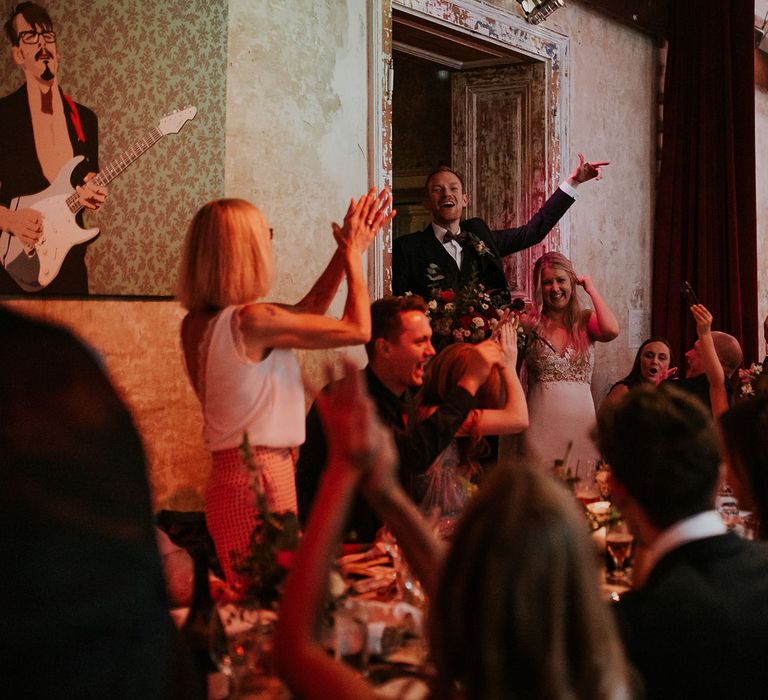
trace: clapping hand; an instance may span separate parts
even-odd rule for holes
[[[332,223],[333,235],[340,248],[352,248],[360,252],[365,251],[373,240],[378,230],[395,216],[395,210],[387,211],[391,204],[392,199],[389,189],[385,186],[377,195],[374,187],[357,201],[352,197],[341,227],[336,222]]]
[[[499,345],[501,350],[502,366],[511,367],[514,371],[517,361],[518,354],[517,333],[518,320],[511,314],[507,314],[497,327]]]
[[[605,166],[611,164],[607,161],[586,161],[583,154],[580,151],[578,154],[579,162],[568,178],[569,184],[579,184],[592,179],[600,180],[602,176],[601,169]]]

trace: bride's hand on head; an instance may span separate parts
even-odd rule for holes
[[[594,287],[590,276],[585,275],[577,277],[577,285],[583,287],[586,293],[591,296],[594,289]]]

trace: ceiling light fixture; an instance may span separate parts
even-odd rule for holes
[[[558,9],[565,6],[565,0],[517,0],[524,12],[528,22],[535,25],[545,20],[554,12]]]

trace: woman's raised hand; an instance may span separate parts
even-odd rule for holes
[[[352,199],[344,218],[343,225],[339,226],[336,222],[331,223],[334,237],[341,248],[348,248],[362,253],[367,249],[380,229],[395,216],[396,212],[389,209],[392,200],[389,188],[385,186],[377,195],[374,187],[358,200]]]
[[[713,316],[705,306],[701,304],[693,304],[690,308],[696,322],[697,334],[699,337],[710,332]]]
[[[590,276],[586,275],[577,277],[577,284],[583,287],[586,293],[591,296],[593,291],[594,291],[594,287]]]

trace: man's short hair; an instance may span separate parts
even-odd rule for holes
[[[457,177],[462,187],[462,190],[465,190],[465,186],[463,176],[457,171],[446,165],[441,165],[431,172],[426,178],[424,186],[424,195],[427,196],[429,192],[429,184],[431,179],[436,175],[443,172],[451,173]]]
[[[17,15],[22,15],[27,22],[32,27],[39,27],[46,30],[53,30],[53,23],[47,11],[42,7],[32,2],[22,2],[15,7],[11,12],[9,17],[4,26],[5,32],[13,46],[18,46],[19,42],[19,38],[14,27],[14,20]]]
[[[393,342],[402,332],[401,314],[412,311],[427,312],[427,305],[421,296],[411,294],[402,296],[388,296],[371,303],[371,339],[365,346],[366,351],[369,361],[373,359],[374,354],[375,342],[378,338],[384,338]]]
[[[682,519],[712,508],[715,488],[718,480],[720,459],[716,431],[711,417],[701,402],[673,386],[663,384],[656,388],[641,386],[634,388],[622,401],[602,412],[598,419],[597,439],[600,450],[617,478],[653,525],[663,529]]]

